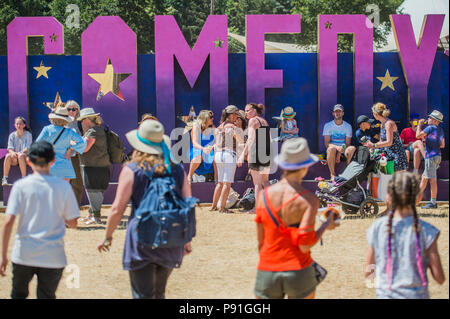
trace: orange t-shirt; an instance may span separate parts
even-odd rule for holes
[[[256,208],[256,216],[254,220],[257,223],[262,223],[264,228],[264,241],[260,251],[260,256],[257,268],[258,270],[267,271],[287,271],[304,269],[310,266],[314,262],[310,255],[310,252],[304,253],[299,249],[298,245],[294,244],[293,236],[287,236],[281,233],[279,228],[276,225],[265,208]],[[267,202],[272,212],[280,225],[283,225],[283,221],[279,218],[275,212],[275,211],[267,196]],[[286,227],[285,230],[289,230],[293,234],[298,233],[299,229],[296,227]]]

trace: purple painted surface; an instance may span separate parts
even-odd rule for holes
[[[427,90],[430,76],[442,27],[445,16],[444,14],[426,15],[424,19],[418,44],[416,40],[409,15],[401,15],[395,14],[390,16],[392,26],[396,43],[409,92],[409,109],[411,113],[417,113],[422,117],[427,116]]]
[[[448,173],[449,161],[442,162],[438,171],[438,200],[443,201],[449,201],[449,188]],[[314,192],[317,188],[317,183],[313,181],[315,177],[320,176],[328,178],[329,176],[328,167],[320,164],[316,164],[310,168],[304,180],[304,187]],[[199,198],[201,202],[211,202],[214,190],[214,183],[209,182],[207,183],[193,183],[192,188],[193,196]],[[116,193],[118,177],[122,168],[121,164],[115,164],[111,166],[111,180],[105,195],[104,204],[112,204]],[[236,169],[236,181],[232,186],[235,191],[242,195],[248,187],[254,187],[251,181],[245,182],[243,179],[248,171],[246,167],[242,167]],[[20,178],[20,172],[18,167],[14,165],[11,169],[8,180],[13,183]],[[6,205],[11,188],[9,185],[3,188],[3,195],[4,205]],[[274,174],[270,175],[269,179],[280,179],[281,170]],[[346,166],[342,163],[336,165],[337,172],[342,172]],[[82,204],[87,206],[88,202],[84,191],[83,190]],[[424,194],[424,200],[429,200],[429,185]],[[188,172],[189,164],[184,164],[185,171]],[[28,166],[27,173],[29,174],[33,173]]]
[[[28,107],[27,54],[28,56],[27,41],[29,36],[40,36],[44,38],[44,54],[64,54],[64,32],[62,24],[53,17],[16,17],[7,27],[7,48],[8,70],[9,117],[9,131],[14,130],[14,118],[18,116],[24,116],[29,124]]]
[[[0,149],[0,159],[2,159],[8,152],[8,150],[6,149]]]
[[[126,148],[130,148],[125,137],[125,133],[137,127],[138,118],[137,93],[137,48],[136,35],[120,17],[116,16],[98,16],[82,34],[81,39],[82,61],[82,97],[83,99],[82,108],[91,107],[97,112],[101,113],[101,116],[106,124],[119,135]],[[107,64],[109,58],[114,68],[114,73],[132,73],[128,77],[119,84],[124,101],[110,92],[103,96],[97,102],[97,95],[100,84],[88,75],[88,73],[103,73]]]
[[[373,104],[373,28],[370,22],[364,14],[358,15],[320,15],[318,21],[318,58],[319,72],[318,76],[319,82],[319,133],[323,128],[324,124],[332,119],[330,108],[337,103],[337,42],[338,34],[347,33],[353,34],[354,38],[354,96],[355,118],[359,115],[367,113],[367,108]],[[322,138],[319,138],[319,150],[324,150],[324,143]]]
[[[155,16],[155,68],[156,90],[157,118],[164,124],[166,132],[170,132],[175,126],[175,113],[174,58],[175,56],[189,83],[193,87],[209,55],[210,58],[210,107],[214,113],[219,114],[228,103],[228,50],[227,17],[223,15],[214,15],[208,17],[192,50],[185,39],[173,16]]]
[[[265,88],[283,88],[283,74],[282,70],[265,70],[264,43],[264,35],[267,33],[301,33],[301,15],[246,15],[246,65],[247,103],[255,102],[265,104]]]

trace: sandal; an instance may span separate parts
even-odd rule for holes
[[[101,224],[100,218],[95,217],[91,217],[88,221],[85,222],[85,225],[100,224]]]
[[[86,222],[92,218],[92,215],[89,215],[85,217],[79,219],[80,222]]]
[[[225,208],[224,210],[219,210],[219,213],[229,214],[233,214],[234,212],[230,210]]]
[[[212,207],[208,210],[211,211],[216,211],[219,209],[216,207]]]

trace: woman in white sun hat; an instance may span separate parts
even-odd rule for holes
[[[164,164],[155,167],[154,174],[163,174],[167,172],[175,179],[176,189],[184,198],[191,196],[191,189],[183,168],[180,164],[175,164],[171,161],[170,150],[170,138],[164,134],[164,127],[160,122],[153,120],[146,120],[140,124],[139,129],[130,131],[126,135],[127,140],[134,149],[131,161],[123,167],[119,178],[116,196],[107,222],[105,238],[97,248],[101,251],[109,250],[111,245],[113,232],[120,223],[128,203],[131,199],[132,208],[128,223],[123,256],[123,268],[129,272],[132,294],[134,299],[147,298],[161,299],[165,297],[165,289],[168,278],[174,268],[180,268],[184,256],[192,251],[190,242],[181,247],[169,248],[155,248],[139,245],[137,239],[132,230],[135,223],[135,212],[143,197],[144,193],[150,182],[145,172],[158,164]]]
[[[334,221],[334,213],[329,214],[328,219],[316,231],[314,227],[319,206],[319,202],[316,196],[302,186],[302,180],[307,173],[308,167],[317,163],[318,158],[310,153],[306,138],[292,138],[282,143],[281,152],[275,160],[283,172],[281,180],[277,183],[263,189],[257,198],[256,207],[257,238],[260,259],[257,268],[257,274],[254,292],[257,298],[284,298],[287,294],[288,298],[314,298],[315,290],[318,283],[315,271],[314,261],[311,256],[311,249],[319,240],[326,229],[333,229],[336,225]]]
[[[56,176],[60,177],[70,182],[70,179],[77,178],[72,164],[70,155],[74,151],[78,153],[82,153],[86,147],[87,143],[81,136],[71,129],[64,127],[74,119],[68,115],[68,111],[66,107],[60,106],[55,109],[55,111],[49,114],[50,125],[44,127],[36,140],[37,141],[44,140],[54,145],[53,146],[55,151],[55,163],[50,170],[50,174]]]

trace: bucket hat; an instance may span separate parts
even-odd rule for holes
[[[280,154],[275,158],[275,162],[284,170],[297,170],[306,167],[308,167],[318,162],[319,160],[317,156],[310,153],[310,152],[307,140],[301,137],[297,138],[288,139],[282,144]]]

